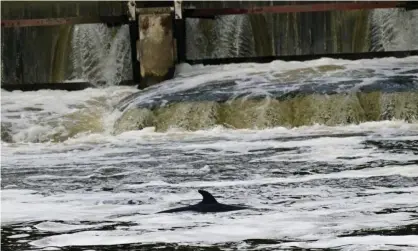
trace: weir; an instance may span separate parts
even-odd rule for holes
[[[210,6],[198,1],[174,1],[156,2],[128,1],[126,2],[73,2],[69,3],[59,2],[4,2],[2,8],[2,88],[8,90],[35,90],[44,88],[77,90],[105,84],[110,81],[116,81],[120,84],[135,84],[142,89],[173,77],[175,67],[178,63],[201,64],[220,64],[250,62],[269,62],[274,60],[297,61],[310,60],[323,57],[350,59],[389,57],[404,57],[418,54],[418,50],[393,51],[384,49],[369,50],[363,41],[351,48],[345,48],[341,41],[343,34],[338,34],[338,27],[330,27],[336,22],[330,22],[328,13],[361,11],[351,17],[340,16],[341,22],[358,22],[368,14],[364,11],[375,9],[399,9],[412,10],[416,8],[416,3],[409,1],[367,2],[297,2],[293,1],[271,2],[213,2]],[[76,71],[84,73],[85,69],[77,70],[78,66],[71,66],[71,60],[83,60],[81,56],[77,58],[77,52],[71,49],[67,41],[77,30],[75,25],[101,23],[114,30],[109,32],[102,29],[97,33],[108,33],[113,38],[117,29],[125,29],[117,27],[129,25],[130,46],[124,45],[130,58],[130,69],[120,69],[109,79],[109,74],[104,66],[106,58],[97,58],[97,66],[85,73],[89,80],[98,74],[98,66],[102,67],[104,78],[83,82],[78,81],[64,82]],[[190,38],[194,36],[188,29],[187,20],[195,20],[208,28],[201,28],[207,33],[216,19],[225,15],[230,18],[245,14],[250,20],[253,39],[254,53],[239,52],[237,56],[230,57],[226,54],[200,58],[193,58],[194,45],[188,46]],[[355,24],[352,36],[363,36],[354,40],[358,41],[370,39],[370,25],[363,21],[362,27]],[[269,24],[266,15],[276,15],[272,20],[271,27],[275,30],[279,29],[291,36],[283,37],[256,31]],[[55,49],[50,58],[41,59],[43,52],[36,49],[36,44],[43,42],[51,43]],[[310,21],[317,20],[325,25],[323,30],[316,27],[305,28]],[[35,38],[35,43],[30,49],[25,40]],[[37,60],[35,67],[28,67],[28,61]],[[318,47],[318,39],[325,41],[322,48]],[[286,23],[280,20],[281,15],[287,15]],[[95,37],[88,36],[83,39],[97,39],[100,34]],[[329,32],[334,33],[334,37],[329,37]],[[119,58],[123,55],[111,55]],[[278,49],[274,43],[281,45]],[[308,39],[300,40],[308,35]],[[292,52],[293,47],[298,49]],[[279,42],[284,39],[288,41]]]
[[[125,9],[122,13],[105,12],[105,7],[86,9],[64,2],[41,5],[33,0],[27,9],[12,10],[2,29],[1,83],[13,83],[1,89],[1,190],[2,250],[92,250],[99,251],[160,249],[164,250],[275,249],[384,249],[418,247],[417,201],[418,197],[418,55],[418,12],[382,1],[377,7],[371,2],[333,4],[281,2],[172,2],[159,6],[141,6],[144,2],[111,2]],[[198,189],[204,200],[194,205],[195,194]],[[183,213],[170,219],[159,213]],[[122,23],[112,23],[118,15],[124,15]],[[370,9],[344,10],[363,6]]]

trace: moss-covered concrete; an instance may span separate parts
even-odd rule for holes
[[[259,129],[279,126],[294,127],[317,124],[323,124],[331,126],[392,119],[404,120],[416,123],[418,119],[418,92],[383,93],[378,91],[367,93],[352,93],[329,95],[314,94],[301,96],[281,101],[274,99],[253,100],[240,98],[230,102],[218,103],[213,101],[195,102],[185,102],[175,103],[152,110],[134,107],[125,111],[115,124],[115,133],[120,133],[127,130],[134,130],[146,127],[155,127],[157,131],[165,131],[171,128],[181,128],[189,130],[196,130],[209,128],[218,125],[222,125],[233,128],[242,129],[246,128]]]

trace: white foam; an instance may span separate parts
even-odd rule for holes
[[[352,251],[353,245],[356,250],[367,250],[380,248],[384,245],[399,245],[404,246],[406,245],[418,248],[418,235],[393,236],[369,235],[367,236],[344,237],[332,239],[316,241],[311,243],[296,243],[290,242],[281,245],[284,246],[294,246],[302,248],[335,248],[349,245]],[[342,250],[347,250],[346,248]]]
[[[102,114],[103,120],[103,131],[107,132],[112,130],[114,121],[112,115],[116,116],[117,112],[113,114],[114,107],[122,96],[138,91],[133,87],[118,87],[114,86],[106,88],[90,88],[80,91],[43,90],[26,92],[18,91],[1,91],[1,97],[2,123],[11,123],[12,127],[12,137],[15,142],[26,142],[47,141],[51,139],[52,135],[57,134],[65,135],[67,129],[63,125],[64,121],[63,116],[76,112],[86,112],[91,115]]]
[[[30,242],[31,245],[38,247],[57,246],[55,247],[74,246],[80,246],[103,245],[111,245],[133,243],[137,242],[136,238],[139,236],[135,235],[130,235],[125,231],[89,231],[87,232],[80,232],[72,234],[65,234],[52,236],[48,237],[35,241]],[[77,241],[74,240],[77,239]]]
[[[88,229],[105,226],[112,225],[111,223],[103,224],[95,224],[91,225],[81,224],[68,224],[53,222],[43,222],[33,226],[39,230],[43,231],[58,232],[65,232],[77,230],[83,230]]]
[[[52,221],[57,220],[72,221],[99,221],[114,214],[125,214],[135,212],[137,208],[133,205],[129,205],[126,203],[116,204],[104,204],[103,201],[108,197],[109,193],[105,192],[95,193],[86,193],[82,195],[76,193],[60,194],[47,196],[28,190],[15,190],[10,189],[1,191],[2,201],[1,210],[2,208],[2,224],[8,224],[26,221]],[[111,197],[115,200],[128,200],[132,199],[131,194],[122,194]],[[62,227],[71,228],[69,224]],[[87,226],[73,226],[82,228]],[[46,226],[41,224],[41,228]],[[59,225],[55,225],[57,230]],[[48,214],[43,213],[48,211]],[[29,208],[27,205],[31,205]]]
[[[59,143],[32,143],[28,141],[50,130],[63,130],[58,127],[52,128],[35,123],[41,118],[56,118],[91,105],[103,99],[110,101],[104,107],[103,117],[110,122],[118,116],[109,109],[124,95],[135,92],[135,88],[111,87],[103,89],[89,89],[79,92],[46,91],[30,92],[2,92],[2,120],[16,124],[14,138],[18,143],[1,143],[2,182],[8,185],[1,190],[2,225],[20,224],[15,230],[30,234],[33,229],[51,232],[51,236],[39,238],[29,244],[42,248],[84,245],[108,245],[128,243],[154,243],[158,241],[199,245],[240,241],[253,238],[288,240],[301,247],[338,247],[342,245],[348,249],[386,248],[404,242],[416,247],[416,242],[405,237],[381,239],[363,237],[347,238],[337,236],[364,229],[389,229],[417,223],[413,215],[418,199],[418,187],[411,182],[418,174],[418,166],[411,163],[417,160],[411,149],[396,153],[373,146],[363,147],[366,140],[389,141],[418,140],[418,124],[395,120],[336,126],[315,125],[290,128],[279,127],[260,130],[243,129],[239,130],[225,128],[221,126],[192,132],[174,128],[162,133],[150,128],[113,135],[107,132],[86,133]],[[418,56],[404,59],[365,60],[355,61],[324,59],[308,62],[274,62],[270,64],[247,64],[190,68],[171,84],[151,88],[144,98],[198,86],[211,79],[231,78],[264,71],[259,80],[275,73],[327,64],[342,65],[341,75],[349,69],[374,68],[378,73],[389,74],[387,69],[399,62],[413,62]],[[222,203],[246,204],[257,209],[217,214],[153,214],[161,210],[201,201],[197,188],[209,189]],[[310,164],[336,165],[336,169],[312,170]],[[400,181],[399,187],[392,187],[378,179]],[[356,181],[371,178],[370,184],[357,186]],[[44,111],[26,111],[23,107],[39,107]],[[347,186],[339,186],[338,180],[354,181]],[[24,222],[41,221],[30,227],[20,226]],[[109,224],[114,225],[114,230],[97,230]],[[297,165],[303,167],[307,174],[299,175]],[[243,81],[240,87],[251,86],[250,82]],[[384,247],[370,246],[377,241]],[[399,208],[391,213],[385,210]],[[278,248],[286,246],[283,242]],[[20,236],[22,242],[26,236]]]
[[[51,251],[60,250],[60,248],[56,247],[46,247],[41,250],[47,251]]]
[[[119,117],[121,113],[113,109],[120,99],[129,94],[137,92],[135,87],[112,86],[98,89],[89,88],[85,90],[75,92],[43,90],[31,92],[14,91],[10,92],[2,90],[2,121],[12,123],[12,139],[17,142],[29,142],[46,141],[57,135],[61,135],[65,138],[68,129],[63,124],[63,116],[76,112],[85,112],[91,115],[98,115],[104,124],[101,133],[109,134],[112,130],[114,121]],[[370,69],[377,75],[382,74],[388,76],[393,75],[392,68],[402,64],[402,70],[417,68],[414,64],[418,59],[418,55],[401,59],[393,58],[358,60],[354,61],[324,58],[316,60],[300,62],[292,62],[276,61],[266,64],[249,63],[245,64],[234,64],[218,66],[179,66],[180,71],[177,78],[151,87],[144,91],[131,105],[144,101],[150,102],[154,98],[167,94],[171,94],[204,85],[211,81],[233,79],[239,78],[238,84],[232,91],[234,95],[251,92],[250,96],[257,94],[267,94],[270,88],[279,88],[278,85],[265,86],[257,82],[270,81],[273,75],[310,68],[315,70],[317,66],[327,65],[340,66],[344,68],[333,70],[334,75],[327,73],[322,73],[321,77],[328,83],[344,78],[351,77],[350,72],[354,70],[361,71],[365,69]],[[356,88],[369,83],[371,78],[364,79]],[[90,133],[84,132],[76,137],[91,137]],[[282,88],[299,88],[292,86],[285,86]],[[127,32],[125,28],[119,32]]]
[[[118,135],[102,134],[93,133],[82,137],[71,139],[61,143],[44,143],[40,144],[27,142],[29,143],[11,144],[2,142],[3,149],[8,152],[28,151],[41,152],[53,146],[56,148],[64,150],[73,148],[82,145],[87,148],[92,147],[91,144],[104,144],[109,143],[124,146],[143,144],[154,145],[168,142],[183,141],[196,141],[196,142],[208,140],[234,140],[238,143],[258,145],[258,141],[270,140],[277,138],[285,139],[289,137],[318,136],[325,135],[366,133],[369,134],[368,138],[379,137],[383,137],[390,139],[401,137],[415,137],[418,133],[418,124],[395,120],[390,121],[368,122],[358,124],[335,126],[326,126],[322,125],[306,126],[291,128],[278,127],[260,130],[248,129],[231,129],[220,126],[205,130],[190,131],[174,129],[164,132],[155,132],[155,128],[151,127],[135,131],[128,131]],[[337,142],[340,139],[330,138],[328,142]],[[280,143],[283,144],[301,144],[306,144],[295,141],[294,143]],[[191,148],[188,142],[183,149]],[[356,136],[351,140],[359,140]],[[253,143],[245,143],[249,141],[257,141]],[[235,151],[240,150],[233,145]],[[224,146],[217,146],[213,143],[219,149]],[[119,149],[113,149],[114,152]]]
[[[282,87],[277,84],[267,86],[260,83],[256,78],[270,78],[275,75],[287,73],[294,75],[296,70],[316,69],[315,67],[326,65],[341,67],[343,69],[336,69],[331,72],[335,75],[328,73],[323,73],[317,78],[330,83],[337,81],[353,79],[352,75],[352,71],[363,71],[370,69],[377,77],[380,74],[387,76],[393,75],[393,68],[399,64],[403,64],[404,70],[409,69],[415,69],[418,56],[413,56],[401,59],[395,58],[372,59],[354,60],[356,61],[347,60],[324,58],[309,61],[297,62],[298,61],[287,62],[279,60],[264,64],[256,63],[231,64],[215,66],[192,66],[183,64],[178,67],[177,77],[173,80],[163,82],[148,89],[147,92],[136,98],[130,106],[134,106],[139,102],[151,102],[153,98],[167,94],[171,94],[199,87],[213,81],[217,81],[241,79],[245,79],[245,81],[238,81],[234,89],[234,94],[238,95],[250,92],[253,94],[264,93],[271,88],[276,89]],[[308,74],[300,74],[298,83],[303,84],[305,79],[312,77]],[[358,84],[354,89],[371,83],[369,78],[362,78],[362,83]],[[290,88],[288,91],[298,88],[298,84],[294,84],[283,88]],[[277,81],[281,82],[280,77],[272,77]]]
[[[11,235],[6,238],[14,239],[23,238],[30,236],[29,235],[29,234],[14,234],[16,235]]]
[[[336,172],[329,174],[318,174],[283,178],[266,178],[246,180],[235,180],[215,181],[203,182],[205,181],[185,182],[174,184],[167,183],[162,181],[154,181],[147,183],[135,185],[124,185],[123,188],[128,189],[156,186],[183,187],[197,188],[198,187],[218,187],[237,186],[260,185],[284,183],[304,182],[313,180],[324,179],[358,178],[365,178],[398,175],[409,177],[418,177],[418,165],[413,165],[409,166],[389,166],[381,168],[368,168],[360,170],[353,170]]]
[[[300,243],[294,243],[294,245],[323,248],[337,246],[343,244],[350,244],[350,240],[353,240],[352,244],[364,243],[365,239],[359,241],[356,237],[342,238],[335,237],[336,233],[341,233],[338,228],[333,226],[344,223],[347,225],[345,230],[355,229],[360,226],[365,228],[378,226],[385,227],[394,226],[394,220],[398,220],[407,219],[406,215],[399,215],[398,219],[386,216],[378,216],[373,219],[369,218],[369,222],[363,220],[359,217],[358,222],[350,222],[350,219],[338,218],[334,219],[330,214],[321,215],[319,214],[308,216],[304,213],[297,212],[293,214],[277,213],[263,216],[241,217],[228,218],[224,217],[207,217],[206,221],[216,221],[213,225],[200,227],[188,227],[171,230],[167,229],[176,225],[171,222],[166,220],[160,219],[159,230],[144,232],[145,227],[132,229],[105,231],[88,231],[71,234],[65,234],[46,237],[36,241],[31,242],[30,244],[38,247],[53,246],[104,245],[109,245],[133,243],[153,243],[160,242],[175,243],[212,244],[228,242],[237,242],[245,239],[264,238],[275,238],[279,239],[288,238],[295,238],[307,241],[321,236],[323,240],[309,244],[309,242]],[[177,219],[177,224],[180,220],[187,221],[192,220],[188,217],[172,216],[171,218]],[[395,244],[399,244],[399,242],[391,240],[379,243]],[[409,240],[406,244],[415,245],[416,242]],[[160,230],[165,227],[166,230]]]
[[[199,200],[198,194],[194,191],[174,194],[162,194],[148,190],[138,194],[116,192],[116,194],[101,192],[77,194],[69,192],[46,196],[35,194],[31,191],[2,190],[2,225],[27,220],[42,220],[46,222],[35,225],[36,229],[61,233],[57,235],[42,238],[29,243],[37,247],[91,245],[108,245],[132,243],[153,243],[157,242],[188,243],[199,245],[239,241],[246,239],[263,238],[302,240],[297,245],[310,247],[310,240],[320,239],[311,246],[332,247],[343,241],[349,244],[351,239],[338,239],[337,235],[360,229],[392,228],[405,224],[418,223],[418,221],[411,219],[411,214],[402,212],[386,214],[376,214],[372,213],[388,208],[397,207],[402,208],[415,207],[418,199],[418,187],[404,188],[387,188],[367,189],[360,192],[370,196],[356,197],[357,189],[339,189],[323,186],[307,188],[289,188],[278,191],[269,190],[272,195],[277,192],[282,196],[265,205],[266,200],[258,197],[266,195],[253,193],[243,198],[230,199],[226,198],[218,200],[228,203],[245,203],[257,208],[268,208],[263,213],[248,211],[234,212],[219,214],[152,214],[157,211],[178,205],[182,202]],[[78,225],[70,222],[82,220],[95,221],[130,222],[138,225],[120,227],[116,230],[96,231],[87,229],[113,223],[84,224]],[[105,200],[116,200],[133,198],[149,202],[139,205],[128,206],[121,204],[105,205],[96,203]],[[287,196],[302,196],[306,199],[292,199]],[[294,201],[290,204],[274,204],[281,201]],[[69,223],[56,223],[51,220],[62,220]],[[73,230],[80,231],[72,234],[64,233]],[[355,246],[359,242],[355,240],[351,243]],[[150,196],[154,197],[153,203],[149,200]],[[395,245],[395,242],[382,242]],[[333,240],[329,244],[324,240]]]

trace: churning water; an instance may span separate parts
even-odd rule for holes
[[[60,91],[14,92],[2,91],[2,111],[1,192],[2,250],[145,250],[154,249],[210,250],[225,249],[255,250],[312,249],[365,250],[418,250],[418,130],[417,115],[418,57],[409,57],[404,59],[382,59],[353,61],[324,59],[301,63],[276,61],[270,64],[245,64],[214,67],[183,67],[177,78],[139,93],[132,87],[111,87],[71,92]],[[251,205],[252,210],[210,214],[182,213],[167,215],[154,212],[200,201],[199,187],[212,192],[220,202]],[[309,115],[311,119],[302,121],[296,126],[278,119],[274,124],[256,122],[274,117],[281,112],[270,107],[268,102],[289,102],[298,98],[290,94],[297,89],[306,99],[314,95],[322,95],[303,106],[288,103],[289,114]],[[344,109],[323,111],[323,116],[311,116],[313,106],[323,107],[324,100],[343,94],[331,104],[338,106],[357,102],[361,105],[349,114],[378,114],[374,116],[362,116],[363,120],[347,121]],[[207,99],[229,110],[225,119],[208,119],[207,106],[185,114],[191,106],[199,107]],[[142,115],[133,113],[126,119],[126,113],[144,106],[153,117],[148,126],[131,122]],[[247,108],[253,99],[258,100],[256,105],[259,116],[248,117]],[[367,89],[376,94],[362,103],[359,95]],[[184,126],[193,120],[200,126],[190,128]],[[308,91],[304,89],[312,78],[316,81]],[[133,127],[120,126],[123,121],[133,123]],[[339,117],[338,123],[322,123]],[[233,102],[238,96],[242,98],[238,104]],[[170,110],[174,101],[178,108]],[[163,117],[161,109],[168,109]]]
[[[1,92],[1,246],[2,250],[183,250],[278,250],[291,249],[364,250],[418,250],[418,56],[402,59],[392,58],[354,61],[323,59],[306,62],[273,62],[269,64],[244,64],[220,66],[180,66],[176,78],[140,92],[135,88],[115,86],[73,92],[44,90],[33,92]],[[126,26],[113,33],[100,26],[79,26],[74,30],[73,49],[74,78],[82,78],[93,81],[117,82],[130,73]],[[380,24],[374,27],[374,50],[416,48],[416,26],[405,25],[401,15],[377,11],[372,18]],[[204,188],[215,195],[220,202],[250,205],[252,210],[210,214],[182,213],[167,215],[154,212],[200,201],[199,188]],[[219,39],[221,45],[232,45],[227,54],[239,55],[251,53],[251,42],[238,39],[247,31],[240,28],[245,20],[234,19],[235,44]]]

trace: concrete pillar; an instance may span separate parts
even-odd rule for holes
[[[139,39],[137,42],[137,56],[140,63],[141,81],[140,88],[144,88],[148,86],[153,85],[173,77],[175,68],[175,56],[173,36],[173,19],[170,8],[157,8],[151,14],[149,13],[139,14]]]

